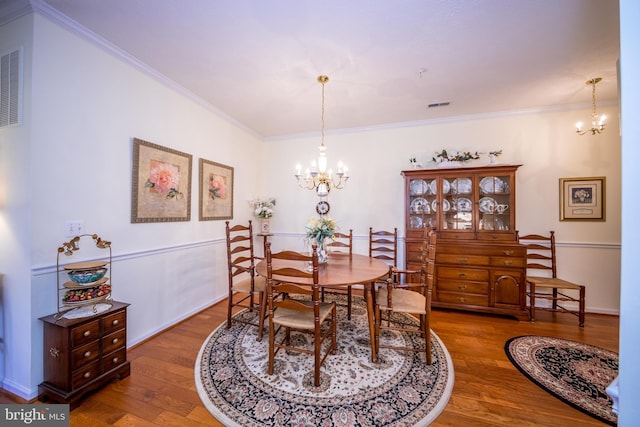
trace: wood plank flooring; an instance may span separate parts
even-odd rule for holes
[[[432,328],[441,339],[451,354],[455,372],[455,381],[452,396],[446,408],[432,426],[602,426],[603,424],[553,397],[523,376],[508,360],[503,349],[505,341],[511,337],[530,334],[554,336],[588,343],[618,352],[618,316],[587,314],[585,327],[579,329],[577,319],[572,315],[541,312],[536,323],[523,322],[507,317],[434,309],[432,316]],[[214,328],[225,320],[226,300],[205,310],[162,333],[129,350],[128,355],[131,365],[131,376],[123,380],[114,382],[86,397],[78,408],[71,412],[71,427],[110,426],[221,426],[201,404],[194,385],[194,363],[201,345]],[[0,403],[24,403],[4,393],[0,393]]]

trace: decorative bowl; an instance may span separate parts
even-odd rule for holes
[[[89,270],[69,271],[69,276],[71,280],[77,283],[84,284],[94,282],[103,278],[107,271],[107,268],[98,268],[100,269]]]

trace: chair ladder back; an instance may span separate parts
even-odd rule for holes
[[[551,278],[557,278],[556,254],[555,241],[555,231],[550,231],[550,236],[544,236],[536,234],[532,234],[518,237],[520,242],[525,241],[527,264],[526,266],[527,270],[540,270],[551,271]]]
[[[248,225],[237,224],[230,227],[230,221],[225,221],[225,227],[228,267],[228,295],[227,328],[231,327],[233,307],[240,307],[251,310],[259,309],[260,314],[257,325],[259,329],[258,340],[262,340],[262,332],[266,308],[260,297],[260,302],[254,302],[254,296],[263,296],[264,288],[264,281],[260,282],[260,285],[256,288],[257,277],[255,271],[252,221],[248,220]],[[241,322],[254,324],[252,321],[236,319]],[[248,275],[247,279],[236,279],[241,275]]]
[[[398,237],[397,228],[394,228],[393,232],[383,230],[377,231],[373,231],[373,227],[369,227],[369,257],[380,259],[384,261],[390,261],[390,265],[395,266],[397,265]]]
[[[347,248],[349,256],[351,256],[353,252],[353,231],[354,230],[350,229],[348,234],[344,233],[336,232],[333,237],[331,242],[327,244],[328,247],[333,249],[336,248]]]

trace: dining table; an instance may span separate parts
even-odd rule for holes
[[[320,264],[318,271],[318,286],[323,287],[329,287],[336,288],[362,284],[366,301],[371,348],[371,362],[377,362],[377,355],[375,345],[374,304],[375,282],[389,274],[390,266],[382,260],[359,254],[337,253],[330,253],[327,262]],[[300,261],[289,261],[273,259],[273,268],[282,268],[288,265],[300,269]],[[267,260],[261,260],[256,266],[256,273],[267,278]],[[287,277],[287,281],[299,285],[313,285],[312,279]]]

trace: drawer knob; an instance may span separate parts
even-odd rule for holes
[[[114,326],[118,325],[119,321],[117,319],[112,321],[112,325]]]
[[[91,377],[91,373],[89,372],[85,372],[83,376],[86,379]]]
[[[58,358],[60,354],[60,350],[54,347],[51,347],[49,351],[51,357],[56,358]]]
[[[458,262],[463,264],[467,264],[469,262],[468,258],[459,258]]]
[[[113,363],[117,363],[119,360],[119,358],[118,357],[114,357],[112,360]]]
[[[503,254],[504,252],[504,256],[505,255],[509,256],[513,254],[515,252],[512,250],[504,250]]]
[[[90,330],[86,330],[83,334],[84,337],[87,337],[91,335],[91,331]]]
[[[112,344],[116,344],[119,340],[118,338],[114,338],[112,341]]]
[[[457,275],[461,278],[462,278],[466,277],[466,273],[460,273]]]
[[[91,353],[91,351],[87,351],[84,353],[84,357],[86,358],[90,357]]]
[[[462,285],[458,286],[459,290],[465,290],[467,287],[467,285]]]
[[[508,266],[512,265],[513,261],[509,260],[505,260],[504,263],[504,265]]]
[[[463,303],[467,300],[466,299],[462,297],[459,297],[457,298],[460,303]]]

